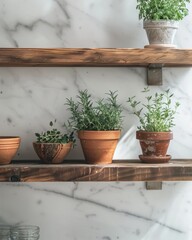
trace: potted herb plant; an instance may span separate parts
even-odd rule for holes
[[[174,36],[178,27],[178,22],[184,18],[188,13],[187,3],[191,0],[137,0],[137,4],[136,8],[139,10],[139,19],[144,19],[143,26],[146,31],[150,45],[144,47],[170,47],[174,49],[175,45],[173,45]]]
[[[117,103],[117,96],[118,96],[116,92],[109,91],[106,98],[100,99],[94,102],[90,93],[86,90],[83,91],[79,91],[79,93],[76,100],[71,99],[73,98],[68,99],[66,104],[71,114],[70,120],[75,130],[77,130],[85,158],[86,162],[90,164],[107,164],[111,163],[118,140],[120,136],[122,125],[122,106]]]
[[[171,130],[174,125],[174,117],[180,104],[177,101],[174,105],[172,102],[173,93],[172,95],[168,89],[162,93],[155,93],[155,95],[151,95],[146,97],[147,104],[143,104],[135,99],[135,96],[128,99],[128,102],[134,114],[139,118],[140,124],[136,133],[136,138],[140,140],[140,143],[143,155],[138,156],[142,162],[149,163],[161,163],[168,162],[171,158],[171,156],[166,154],[169,144],[170,140],[173,138],[173,134]],[[150,91],[149,89],[145,87],[144,92]]]
[[[35,133],[35,134],[37,138],[36,142],[33,142],[33,146],[35,151],[40,159],[45,163],[49,163],[54,164],[63,163],[64,159],[69,152],[73,146],[75,142],[75,139],[72,131],[64,134],[59,131],[55,128],[51,128],[53,129],[40,133]],[[53,122],[51,121],[49,126],[53,127]]]

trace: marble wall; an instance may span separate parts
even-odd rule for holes
[[[179,240],[192,240],[192,229],[191,225],[192,217],[192,183],[188,182],[176,183],[164,183],[162,191],[146,191],[143,183],[24,183],[20,184],[0,183],[0,223],[7,224],[35,224],[41,227],[41,240],[119,240],[149,240],[153,239],[160,240],[170,239]],[[114,157],[116,159],[126,159],[137,158],[140,151],[138,143],[135,139],[136,119],[128,113],[126,101],[129,96],[136,95],[142,100],[144,96],[140,92],[146,85],[146,70],[141,68],[1,68],[0,79],[1,135],[21,135],[22,143],[16,159],[38,159],[32,148],[32,143],[35,139],[34,132],[45,130],[51,120],[57,119],[58,128],[62,129],[63,122],[67,120],[69,116],[65,104],[67,97],[73,97],[81,90],[88,89],[95,99],[102,96],[110,90],[119,90],[119,101],[124,105],[124,126],[121,139]],[[138,14],[135,8],[137,0],[77,0],[0,0],[0,47],[93,47],[142,48],[147,42],[144,30],[142,28],[142,22],[138,20]],[[192,109],[190,104],[192,100],[191,90],[192,86],[192,68],[170,68],[163,71],[164,85],[160,87],[151,87],[152,92],[170,88],[174,95],[174,99],[180,101],[181,104],[174,129],[174,138],[168,152],[175,158],[192,158],[192,130],[191,126],[192,118]],[[190,13],[180,24],[180,28],[177,33],[175,42],[179,48],[192,48],[192,44],[191,3],[190,8]],[[70,159],[79,159],[83,157],[79,142],[76,148],[69,154]]]

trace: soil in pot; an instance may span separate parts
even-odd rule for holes
[[[89,164],[108,164],[112,163],[113,156],[119,139],[120,137],[120,131],[79,131],[78,134],[86,161]]]
[[[0,136],[0,163],[1,165],[6,164],[12,163],[11,162],[17,151],[19,147],[20,143],[20,137],[16,136]]]
[[[169,155],[167,155],[167,151],[170,141],[173,137],[173,133],[171,132],[153,132],[137,131],[136,134],[136,138],[140,140],[140,144],[142,151],[143,155],[140,155],[139,157],[142,162],[147,163],[164,163],[168,162],[171,158],[171,156]]]
[[[71,149],[73,145],[73,143],[71,142],[65,144],[57,143],[40,143],[34,142],[33,145],[34,149],[38,156],[43,162],[43,163],[52,164],[57,164],[62,163],[67,155]]]

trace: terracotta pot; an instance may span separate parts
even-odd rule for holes
[[[15,155],[19,147],[20,143],[20,137],[16,136],[0,136],[0,163],[1,165],[5,164],[9,164]]]
[[[143,27],[146,31],[148,39],[150,45],[145,46],[145,47],[156,48],[173,48],[177,47],[173,44],[175,33],[176,35],[176,31],[178,28],[178,21],[164,20],[147,20],[143,22]]]
[[[169,144],[171,139],[173,139],[173,133],[171,132],[153,132],[137,131],[136,134],[136,138],[140,140],[140,144],[142,151],[143,155],[141,155],[139,156],[141,161],[143,162],[150,163],[161,163],[168,162],[171,158],[171,156],[170,155],[166,155]]]
[[[38,156],[44,163],[53,164],[58,164],[63,162],[64,160],[64,159],[71,149],[73,144],[72,142],[64,144],[58,143],[40,143],[34,142],[33,145],[34,149]]]
[[[117,145],[118,140],[120,137],[120,133],[122,133],[119,130],[115,131],[78,131],[78,136],[80,140],[86,162],[89,164],[108,164],[112,163],[112,159]]]

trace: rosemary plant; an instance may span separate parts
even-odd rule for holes
[[[79,93],[76,100],[70,99],[67,98],[67,103],[68,109],[71,113],[70,121],[75,130],[96,130],[100,131],[105,130],[105,131],[110,130],[120,130],[122,127],[122,106],[117,103],[117,98],[118,94],[115,92],[109,91],[106,98],[100,99],[98,101],[94,102],[92,99],[91,93],[90,95],[87,90],[79,91]]]
[[[147,102],[146,104],[142,104],[141,102],[135,100],[135,96],[128,99],[128,101],[127,101],[132,109],[133,113],[134,114],[138,117],[141,125],[137,128],[140,130],[151,132],[169,132],[174,125],[174,117],[180,104],[177,101],[172,108],[172,100],[173,94],[171,94],[169,89],[161,93],[157,93],[156,92],[154,96],[147,96],[146,98]],[[143,92],[147,92],[150,90],[146,87]]]

